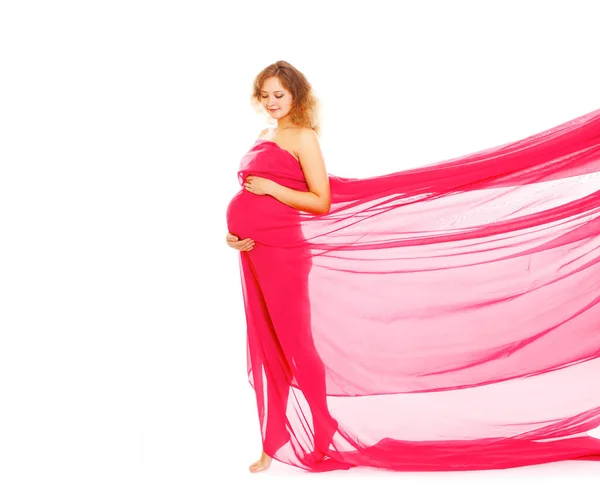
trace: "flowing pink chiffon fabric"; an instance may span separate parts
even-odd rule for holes
[[[256,242],[253,250],[240,253],[240,270],[247,325],[248,377],[256,396],[264,452],[280,461],[313,472],[364,466],[410,471],[494,469],[572,459],[600,460],[600,441],[587,433],[600,424],[600,109],[528,138],[432,165],[364,179],[344,178],[329,174],[332,197],[331,212],[319,215],[298,211],[267,195],[260,196],[241,188],[227,207],[228,231]],[[262,176],[299,191],[309,191],[297,158],[272,141],[258,139],[241,160],[238,176],[241,186],[248,175]]]

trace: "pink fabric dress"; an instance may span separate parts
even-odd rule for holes
[[[600,110],[516,142],[423,167],[365,179],[329,176],[332,195],[331,212],[320,216],[298,211],[269,196],[259,196],[241,188],[227,207],[227,227],[236,236],[255,239],[254,250],[240,253],[240,269],[247,325],[248,377],[256,396],[264,452],[280,461],[312,472],[366,466],[409,471],[495,469],[572,459],[600,460],[600,441],[587,433],[600,424]],[[241,186],[248,175],[262,176],[299,191],[309,191],[297,158],[271,141],[258,139],[242,159],[238,175]]]

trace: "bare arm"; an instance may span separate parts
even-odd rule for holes
[[[309,128],[300,134],[298,152],[300,162],[309,190],[308,192],[298,191],[273,182],[270,194],[277,200],[296,209],[315,214],[324,214],[329,212],[331,203],[329,180],[318,140],[317,134]]]

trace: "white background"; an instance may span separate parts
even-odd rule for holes
[[[443,473],[400,473],[362,468],[314,475],[274,462],[269,472],[251,475],[247,468],[261,453],[255,398],[246,376],[246,335],[237,252],[225,245],[227,203],[239,188],[236,175],[239,161],[267,122],[249,107],[252,80],[262,68],[280,59],[290,62],[307,76],[324,107],[321,143],[329,173],[345,177],[366,177],[424,165],[520,139],[600,108],[597,18],[593,1],[412,2],[390,1],[201,2],[165,1],[20,1],[0,3],[0,250],[0,492],[11,495],[29,493],[125,494],[260,493],[316,493],[368,490],[374,493],[498,493],[521,487],[547,493],[573,491],[600,478],[600,463],[571,461],[502,471]]]

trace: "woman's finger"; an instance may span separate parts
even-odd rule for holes
[[[254,246],[254,241],[246,239],[247,240],[242,241],[239,245],[241,249],[246,249],[250,248]]]
[[[246,250],[250,249],[254,247],[255,243],[252,238],[245,238],[247,239],[239,240],[227,240],[227,244],[231,247],[240,250]]]

